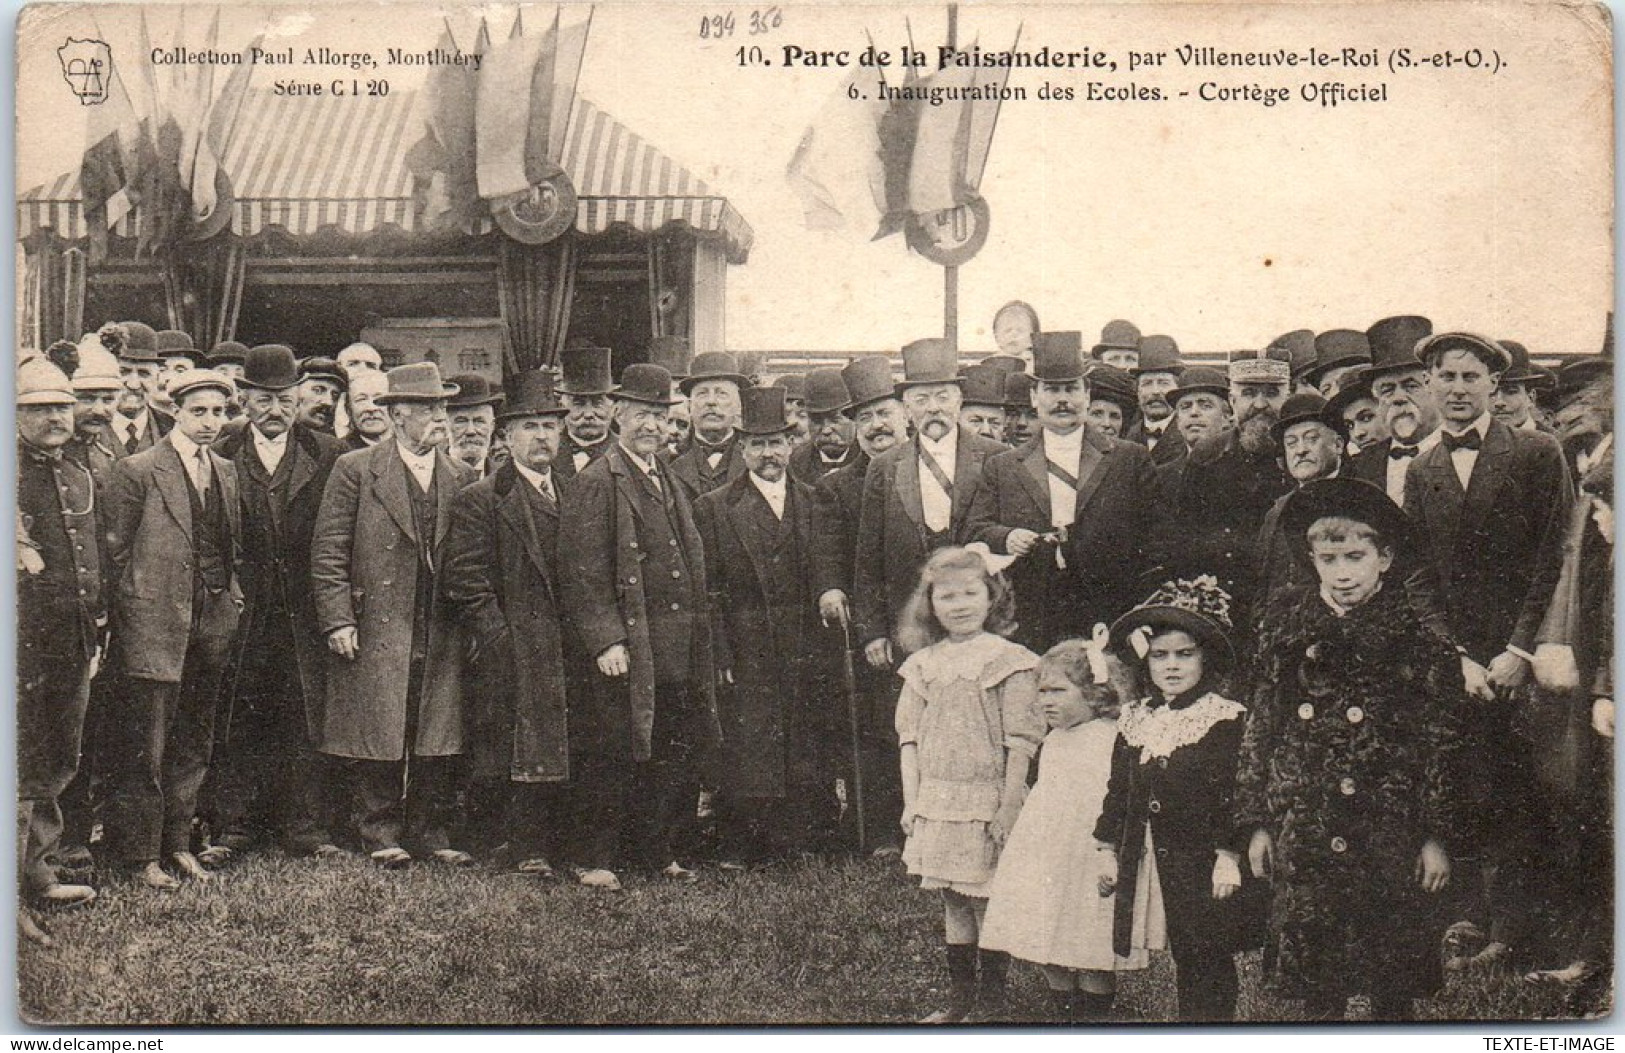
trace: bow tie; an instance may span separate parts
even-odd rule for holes
[[[1419,454],[1419,445],[1411,444],[1391,443],[1387,456],[1390,460],[1412,459]]]
[[[1453,452],[1460,450],[1480,451],[1482,444],[1482,438],[1477,430],[1470,430],[1460,435],[1453,435],[1447,432],[1442,433],[1442,441],[1448,451]]]

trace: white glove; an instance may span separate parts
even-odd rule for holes
[[[1227,898],[1239,889],[1242,881],[1238,853],[1218,849],[1212,873],[1213,898],[1218,899]]]

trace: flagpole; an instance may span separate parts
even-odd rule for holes
[[[958,268],[955,264],[944,267],[944,339],[957,350],[958,342]],[[947,8],[947,44],[950,49],[957,49],[958,4],[950,3]]]

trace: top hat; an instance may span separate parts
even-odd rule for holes
[[[458,393],[448,400],[448,408],[471,407],[484,405],[499,406],[506,398],[500,388],[494,388],[483,375],[469,373],[449,377],[448,381],[458,387]]]
[[[1023,372],[1013,372],[1005,374],[1003,389],[1003,404],[1006,409],[1033,410],[1031,395],[1036,382],[1030,374]]]
[[[1331,370],[1344,366],[1365,365],[1371,363],[1371,353],[1369,341],[1365,333],[1347,329],[1336,329],[1323,332],[1314,338],[1315,359],[1311,365],[1297,374],[1305,383],[1318,386],[1319,381]]]
[[[118,323],[125,336],[123,351],[119,353],[119,357],[129,361],[157,363],[161,360],[157,353],[157,335],[155,330],[141,322],[131,321]]]
[[[1366,330],[1371,356],[1371,364],[1364,373],[1369,379],[1387,373],[1423,369],[1423,364],[1415,352],[1417,343],[1433,333],[1432,322],[1425,317],[1401,315],[1381,319]]]
[[[995,354],[982,359],[979,365],[995,368],[1005,373],[1026,372],[1028,366],[1024,360],[1016,356],[1001,354]]]
[[[731,353],[724,351],[703,352],[693,358],[690,368],[691,372],[677,385],[684,395],[688,395],[696,384],[709,380],[721,380],[732,381],[742,390],[752,383],[742,371],[738,359]]]
[[[1202,645],[1211,667],[1228,667],[1234,663],[1234,654],[1229,635],[1233,628],[1230,612],[1232,598],[1210,574],[1191,580],[1170,581],[1155,590],[1145,601],[1117,619],[1109,630],[1113,649],[1122,655],[1128,650],[1143,657],[1142,649],[1158,630],[1178,630],[1187,632]]]
[[[813,370],[806,376],[806,409],[809,414],[824,414],[838,412],[847,408],[852,400],[842,377],[842,370],[832,367],[822,367]]]
[[[1176,408],[1180,399],[1186,395],[1202,392],[1215,394],[1221,399],[1227,401],[1229,396],[1229,381],[1222,371],[1207,366],[1194,366],[1186,369],[1180,374],[1177,386],[1167,392],[1165,397],[1168,405]]]
[[[652,338],[647,348],[646,361],[666,368],[673,378],[680,380],[688,374],[692,353],[688,338],[678,335],[660,335]]]
[[[42,406],[49,405],[74,406],[77,402],[70,379],[54,362],[36,354],[32,354],[18,365],[16,377],[16,406]]]
[[[240,386],[273,391],[280,391],[296,386],[301,379],[291,348],[280,344],[266,344],[250,349],[244,359],[244,375],[238,382]]]
[[[404,402],[432,402],[448,400],[459,392],[458,386],[442,381],[438,366],[432,362],[425,361],[398,366],[387,371],[387,390],[374,398],[375,404],[383,406]]]
[[[228,399],[235,395],[237,389],[230,378],[213,370],[205,369],[193,369],[179,375],[170,384],[168,390],[170,397],[178,405],[185,395],[198,389],[217,389],[224,393]]]
[[[852,360],[840,372],[850,400],[849,411],[854,413],[870,403],[897,397],[890,360],[884,355],[869,355]]]
[[[1281,443],[1288,428],[1300,423],[1316,421],[1341,434],[1341,428],[1331,422],[1327,414],[1328,401],[1316,392],[1300,392],[1289,396],[1284,402],[1278,419],[1271,430],[1275,443]]]
[[[1035,381],[1062,383],[1084,378],[1086,371],[1082,352],[1081,333],[1077,331],[1058,331],[1043,333],[1035,336],[1033,344],[1033,366],[1032,375]]]
[[[1511,363],[1501,376],[1501,383],[1517,383],[1532,386],[1549,386],[1555,381],[1554,377],[1532,363],[1527,348],[1521,343],[1511,340],[1498,340],[1499,345],[1509,353]]]
[[[1122,409],[1125,422],[1131,420],[1139,411],[1136,381],[1130,373],[1120,368],[1101,363],[1093,366],[1088,375],[1091,399],[1101,399],[1114,403]]]
[[[1098,358],[1107,350],[1125,350],[1139,352],[1141,348],[1141,333],[1138,327],[1126,320],[1111,320],[1102,328],[1100,340],[1091,350],[1091,357]]]
[[[1283,508],[1280,523],[1289,544],[1300,560],[1309,561],[1308,532],[1315,522],[1326,517],[1346,518],[1370,526],[1399,554],[1406,553],[1412,541],[1410,521],[1402,509],[1390,498],[1382,487],[1353,477],[1340,476],[1307,483],[1292,493]]]
[[[548,369],[532,369],[519,374],[516,378],[514,397],[508,400],[496,415],[498,421],[521,417],[548,415],[563,415],[568,411],[557,391],[553,375]]]
[[[621,375],[621,381],[614,391],[615,399],[665,406],[675,405],[678,400],[672,398],[672,379],[670,373],[663,367],[649,363],[635,363],[626,366]]]
[[[348,386],[348,376],[333,358],[322,356],[309,356],[299,362],[298,372],[301,379],[320,379],[330,381],[342,390],[346,390]]]
[[[1291,380],[1291,352],[1288,348],[1272,346],[1258,351],[1248,349],[1232,352],[1229,357],[1228,378],[1233,384],[1289,384]]]
[[[1435,358],[1451,351],[1466,351],[1481,359],[1487,357],[1494,361],[1486,364],[1491,371],[1498,373],[1505,371],[1512,363],[1512,357],[1508,351],[1494,340],[1477,334],[1459,331],[1433,334],[1418,342],[1414,354],[1426,365],[1430,365]]]
[[[562,378],[556,390],[563,394],[582,396],[607,395],[616,389],[612,379],[611,349],[589,346],[566,346],[560,357]]]
[[[1005,371],[993,366],[978,364],[966,368],[964,372],[963,395],[963,404],[1002,407],[1004,398],[1004,382],[1007,375]]]
[[[210,367],[221,364],[234,364],[241,365],[245,364],[248,347],[236,341],[223,341],[216,344],[207,355],[206,362]]]
[[[1186,366],[1181,357],[1177,343],[1173,338],[1163,335],[1151,335],[1142,338],[1137,366],[1135,373],[1139,375],[1161,372],[1180,373]]]
[[[117,360],[111,352],[100,346],[87,346],[82,342],[79,349],[79,364],[71,379],[73,391],[116,391],[122,389],[123,383]]]
[[[910,342],[901,349],[904,371],[903,379],[895,385],[899,391],[912,386],[935,384],[960,384],[964,379],[957,374],[957,351],[951,343],[941,338],[928,338]]]
[[[801,402],[805,404],[807,397],[807,377],[803,374],[792,373],[782,375],[774,380],[771,386],[784,390],[786,402]]]
[[[741,392],[741,422],[737,430],[747,436],[766,436],[783,433],[792,427],[786,417],[786,392],[781,387],[751,387]]]
[[[1312,329],[1297,329],[1280,335],[1271,340],[1268,347],[1284,349],[1288,352],[1291,376],[1295,379],[1300,377],[1316,363],[1316,336]]]
[[[172,329],[158,331],[154,334],[155,350],[160,359],[179,357],[187,357],[195,362],[199,362],[205,357],[199,354],[190,335],[184,331]]]

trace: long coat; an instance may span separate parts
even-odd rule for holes
[[[819,595],[831,589],[839,589],[851,597],[853,591],[854,558],[864,482],[871,459],[864,451],[856,449],[846,465],[820,478],[814,487],[818,502],[814,520],[815,534],[815,588]]]
[[[276,632],[291,640],[304,704],[308,734],[313,742],[320,736],[325,704],[325,643],[316,631],[316,615],[310,583],[310,546],[323,491],[342,446],[339,440],[296,423],[290,427],[284,459],[288,469],[268,477],[245,423],[227,427],[212,448],[237,467],[244,510],[242,581],[247,608],[234,662],[238,674],[227,681],[252,689],[240,679],[252,649],[261,645],[268,633]],[[254,491],[281,490],[282,520],[279,525],[263,522],[257,514]],[[265,621],[277,613],[285,623],[274,628]]]
[[[1387,587],[1342,618],[1332,613],[1314,584],[1285,589],[1274,596],[1260,619],[1259,662],[1241,754],[1236,803],[1239,831],[1268,830],[1274,841],[1273,899],[1270,928],[1279,978],[1294,997],[1315,989],[1332,995],[1394,992],[1420,998],[1433,992],[1441,979],[1433,899],[1419,887],[1414,870],[1420,848],[1430,838],[1451,850],[1463,807],[1461,724],[1470,711],[1456,654],[1444,639],[1423,626],[1399,587]]]
[[[116,584],[111,607],[127,676],[165,683],[180,683],[189,641],[193,634],[193,527],[189,491],[192,485],[173,442],[166,441],[118,461],[106,491],[105,556]],[[229,525],[231,578],[229,588],[237,603],[213,605],[219,616],[195,628],[199,635],[228,639],[237,629],[242,597],[240,582],[242,522],[235,465],[210,451],[212,476],[219,481]]]
[[[354,661],[327,654],[327,703],[320,749],[329,755],[394,762],[408,755],[443,756],[462,752],[461,636],[442,603],[447,577],[442,567],[435,576],[434,614],[429,625],[429,650],[421,691],[415,740],[407,742],[408,695],[420,544],[408,487],[413,485],[394,440],[372,448],[343,455],[335,462],[319,508],[311,548],[311,580],[319,630],[325,637],[346,625],[358,628],[359,652]],[[437,500],[433,550],[439,552],[448,528],[452,501],[470,477],[466,470],[437,451],[434,478]]]
[[[809,485],[815,485],[824,477],[851,463],[862,454],[854,440],[842,460],[832,464],[824,461],[814,442],[808,441],[797,447],[791,454],[788,464],[788,471],[793,478]]]
[[[644,762],[650,757],[656,703],[654,657],[646,598],[640,571],[645,558],[639,540],[638,472],[618,443],[574,478],[571,496],[561,514],[559,555],[562,574],[564,611],[584,654],[592,661],[615,643],[627,646],[631,667],[625,678],[609,678],[596,674],[593,710],[594,732],[607,749]],[[711,742],[720,737],[716,711],[714,667],[708,618],[695,618],[689,665],[689,684]],[[679,542],[704,605],[705,560],[691,505],[679,486],[671,486]]]
[[[525,782],[559,781],[569,778],[570,723],[557,566],[559,504],[538,494],[511,463],[457,494],[442,555],[447,599],[469,632],[474,654],[466,712],[468,748],[476,775]],[[554,479],[555,491],[567,501],[561,480]]]
[[[1154,515],[1155,472],[1147,449],[1086,427],[1081,447],[1075,515],[1062,550],[1066,568],[1058,568],[1053,544],[1042,543],[1010,567],[1020,623],[1015,638],[1039,653],[1068,636],[1087,636],[1095,622],[1111,622],[1139,600],[1139,578],[1147,563],[1146,547]],[[1016,527],[1046,533],[1052,529],[1047,462],[1041,434],[1023,446],[988,458],[970,510],[967,540],[985,542],[995,553],[1005,553],[1008,536]]]
[[[894,634],[897,618],[918,584],[920,570],[930,552],[920,489],[918,438],[912,439],[873,459],[865,477],[854,556],[854,643],[860,645]],[[967,540],[970,505],[986,459],[1009,448],[1000,443],[985,439],[961,427],[958,435],[950,519],[947,533],[954,544]]]
[[[822,769],[835,724],[835,693],[826,688],[832,656],[825,653],[829,632],[820,625],[812,590],[815,495],[811,487],[789,477],[783,519],[778,519],[747,473],[723,488],[704,495],[695,507],[696,519],[705,548],[717,668],[732,670],[733,684],[718,691],[731,791],[746,797],[777,797],[813,781],[807,776]]]

